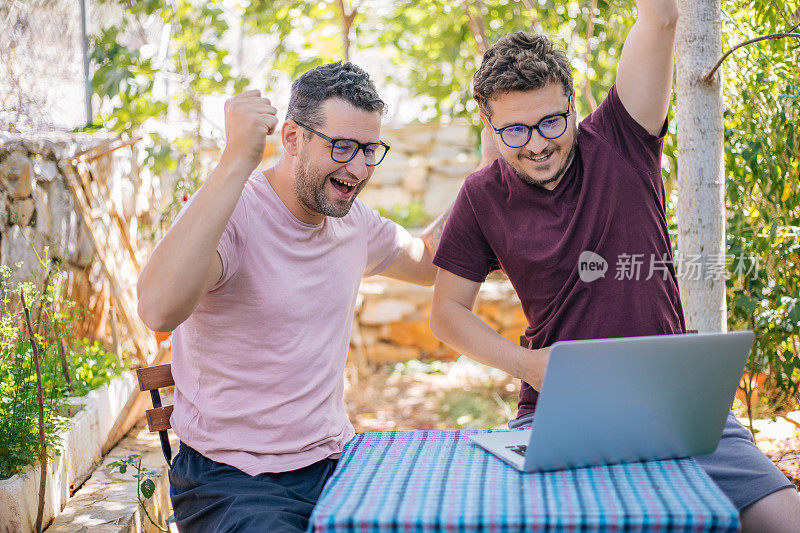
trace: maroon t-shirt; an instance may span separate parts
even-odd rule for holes
[[[684,333],[685,326],[666,219],[665,198],[660,162],[665,125],[659,137],[651,135],[627,113],[613,86],[604,102],[578,125],[578,153],[554,191],[526,183],[502,159],[466,178],[446,225],[433,263],[461,277],[481,283],[492,270],[502,269],[511,281],[519,297],[529,325],[525,332],[532,348],[542,348],[563,340]],[[519,416],[534,411],[538,393],[523,381],[519,401]]]

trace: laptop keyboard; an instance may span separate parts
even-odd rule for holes
[[[527,445],[514,445],[510,446],[506,446],[506,448],[518,454],[523,457],[525,456],[527,448]]]

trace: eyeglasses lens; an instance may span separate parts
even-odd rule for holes
[[[522,147],[527,144],[530,139],[533,128],[523,125],[513,125],[503,129],[501,135],[502,139],[507,146],[514,148]],[[549,139],[554,139],[560,136],[565,132],[567,124],[567,119],[563,116],[555,116],[544,120],[538,124],[538,130],[542,137]]]
[[[332,158],[337,162],[344,163],[350,161],[354,156],[359,147],[357,143],[349,140],[339,140],[333,145],[332,154]],[[373,166],[379,163],[383,158],[387,149],[385,146],[378,143],[371,143],[364,146],[365,163],[369,166]]]
[[[558,137],[565,132],[567,121],[566,116],[555,116],[538,123],[539,130],[542,136],[551,139]]]
[[[526,126],[520,124],[505,128],[502,132],[502,140],[510,147],[520,147],[528,143],[530,135],[530,129]]]

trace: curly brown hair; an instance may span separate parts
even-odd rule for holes
[[[481,65],[473,77],[473,95],[480,109],[487,117],[491,117],[489,101],[499,95],[514,91],[525,91],[542,88],[550,83],[562,84],[566,97],[572,93],[573,83],[569,61],[563,52],[555,48],[550,40],[545,35],[522,32],[517,32],[505,36],[498,41],[484,54]]]

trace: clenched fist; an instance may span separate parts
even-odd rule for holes
[[[262,159],[266,142],[266,137],[274,132],[278,122],[276,109],[267,98],[262,98],[259,90],[248,90],[225,101],[225,115],[226,145],[222,155],[222,162],[239,167],[247,175],[257,168]]]

